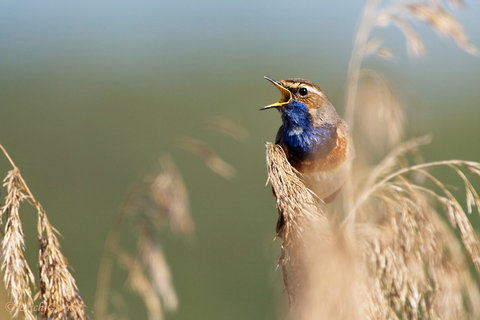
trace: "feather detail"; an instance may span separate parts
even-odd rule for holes
[[[346,161],[347,155],[348,140],[343,130],[339,128],[337,132],[336,146],[329,152],[327,156],[322,158],[306,159],[300,162],[296,168],[299,172],[304,173],[309,173],[321,171],[327,171],[334,170]]]

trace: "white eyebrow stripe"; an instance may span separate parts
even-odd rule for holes
[[[313,92],[317,94],[322,97],[325,97],[325,94],[322,92],[313,87],[309,86],[307,86],[309,91]]]

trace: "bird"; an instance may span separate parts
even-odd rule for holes
[[[294,78],[278,81],[265,76],[264,78],[272,83],[281,93],[281,101],[265,106],[259,110],[276,109],[281,113],[282,123],[276,135],[275,143],[281,146],[289,162],[296,170],[306,186],[316,194],[325,203],[331,202],[339,192],[347,180],[355,154],[352,140],[347,123],[341,118],[325,93],[320,87],[309,81],[299,78]]]

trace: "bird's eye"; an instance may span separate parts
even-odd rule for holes
[[[305,87],[299,89],[299,94],[302,96],[306,96],[308,92],[307,88],[303,88]]]

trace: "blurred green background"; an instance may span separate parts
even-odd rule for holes
[[[0,4],[0,139],[20,168],[32,191],[45,207],[53,225],[61,231],[63,251],[73,268],[75,277],[87,305],[92,309],[98,268],[106,234],[112,225],[114,215],[130,185],[142,176],[159,155],[167,152],[172,154],[187,183],[197,233],[192,241],[185,241],[165,231],[162,240],[180,301],[179,311],[167,314],[167,319],[274,319],[278,314],[281,293],[280,272],[275,270],[279,241],[273,241],[277,213],[269,186],[265,188],[264,140],[273,140],[281,119],[275,112],[257,112],[258,108],[277,100],[278,92],[262,78],[265,74],[277,79],[300,77],[314,81],[323,88],[341,112],[344,101],[344,85],[354,32],[363,3],[328,1],[110,1],[46,1],[38,2],[3,0]],[[410,134],[434,133],[434,142],[424,149],[426,160],[458,158],[480,161],[479,141],[480,60],[461,51],[451,40],[440,38],[420,23],[417,28],[426,41],[427,57],[411,61],[406,57],[403,36],[390,27],[381,32],[398,56],[394,62],[368,61],[389,76],[407,107]],[[237,169],[237,177],[230,182],[212,173],[198,157],[175,147],[176,136],[193,136],[204,140]],[[243,143],[204,129],[204,120],[217,114],[231,118],[245,125],[249,135]],[[472,42],[480,46],[480,5],[472,1],[467,9],[456,12]],[[24,213],[28,255],[33,260],[37,250],[34,211]],[[145,319],[140,299],[127,299],[132,318]],[[115,273],[115,290],[124,288],[124,274]],[[9,169],[7,162],[1,160],[2,176]]]

